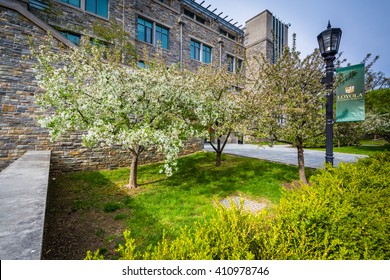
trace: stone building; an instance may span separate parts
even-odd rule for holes
[[[141,58],[144,49],[152,56],[157,50],[157,44],[161,44],[163,56],[169,64],[179,63],[193,69],[204,63],[212,63],[226,67],[231,71],[239,67],[246,56],[262,52],[275,58],[278,51],[277,46],[287,45],[287,33],[288,27],[279,21],[267,10],[247,22],[245,28],[238,27],[229,20],[210,10],[203,5],[191,0],[0,0],[0,151],[0,170],[6,167],[10,162],[29,150],[52,149],[52,171],[69,171],[113,168],[129,165],[131,160],[127,152],[119,149],[86,148],[82,146],[80,133],[75,133],[58,142],[50,143],[48,132],[37,124],[37,118],[42,115],[35,101],[35,95],[38,90],[31,67],[33,61],[23,59],[24,55],[29,54],[28,45],[30,40],[38,45],[49,30],[55,39],[69,47],[77,45],[83,36],[100,39],[92,30],[95,25],[108,26],[113,23],[122,28],[130,35],[130,39]],[[202,149],[203,145],[201,140],[195,139],[187,142],[184,153],[189,153]],[[144,154],[141,162],[159,161],[162,157],[151,150]],[[139,66],[143,67],[144,61],[140,58]],[[279,43],[274,45],[275,37]]]

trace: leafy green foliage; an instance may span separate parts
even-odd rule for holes
[[[390,143],[390,87],[385,89],[381,89],[370,91],[366,96],[366,107],[367,111],[366,120],[363,125],[363,126],[367,133],[380,135]]]
[[[389,209],[390,187],[390,180],[388,175],[390,171],[390,153],[386,152],[366,159],[361,159],[357,164],[342,164],[337,168],[330,167],[311,179],[312,186],[303,186],[297,191],[289,192],[281,201],[275,212],[275,218],[269,225],[269,230],[264,232],[262,248],[264,253],[260,258],[275,259],[388,259],[390,255],[390,246],[388,241],[390,236],[390,213]]]
[[[381,114],[390,113],[390,88],[384,88],[382,89],[375,90],[368,92],[365,96],[365,100],[366,110],[370,112],[373,112]]]
[[[248,132],[258,138],[263,138],[290,144],[297,147],[298,162],[300,178],[303,182],[307,182],[304,170],[304,158],[303,147],[308,141],[312,142],[324,133],[325,107],[325,87],[321,82],[323,75],[323,60],[317,50],[301,60],[299,52],[294,49],[285,48],[282,55],[278,59],[276,63],[270,63],[265,56],[253,57],[253,63],[248,63],[246,87],[242,95],[244,110],[247,114]]]
[[[125,244],[119,246],[118,251],[120,259],[129,260],[139,259],[160,260],[164,259],[187,260],[224,259],[237,259],[250,260],[255,258],[255,254],[252,252],[256,246],[258,234],[256,229],[259,222],[259,217],[243,210],[242,205],[237,208],[233,202],[232,207],[227,211],[222,205],[218,206],[216,216],[209,220],[205,219],[203,223],[197,222],[192,230],[186,227],[182,228],[179,236],[172,240],[168,238],[164,235],[159,243],[155,246],[151,246],[141,253],[136,250],[135,240],[131,236],[130,231],[126,230],[124,233]],[[90,252],[87,253],[87,259],[102,259],[98,251],[93,254]]]

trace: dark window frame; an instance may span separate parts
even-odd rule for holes
[[[140,41],[145,42],[151,44],[153,44],[153,38],[154,40],[153,33],[153,22],[150,21],[141,17],[138,17],[137,20],[137,39]],[[142,35],[139,34],[144,34]]]

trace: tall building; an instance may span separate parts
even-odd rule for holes
[[[276,62],[278,56],[280,56],[284,47],[288,45],[288,30],[289,24],[285,24],[277,18],[269,11],[265,10],[246,22],[246,30],[245,44],[247,57],[255,56],[261,53],[265,55],[270,62]]]
[[[99,148],[88,149],[81,146],[81,133],[75,133],[66,140],[50,143],[47,131],[37,124],[37,118],[43,114],[36,104],[34,95],[38,90],[31,67],[33,61],[22,59],[23,55],[28,54],[28,42],[31,40],[38,45],[49,30],[55,39],[70,47],[77,45],[84,36],[101,40],[94,30],[94,26],[116,26],[126,31],[140,58],[138,64],[142,67],[144,63],[142,56],[145,49],[150,56],[157,52],[157,45],[161,45],[162,53],[168,64],[179,63],[195,70],[199,65],[212,63],[233,71],[241,65],[246,56],[264,53],[272,60],[276,58],[282,46],[287,44],[288,27],[279,21],[267,10],[246,22],[246,27],[242,28],[214,9],[192,0],[0,0],[0,111],[1,115],[0,128],[0,170],[28,150],[48,149],[52,150],[52,170],[67,171],[110,168],[129,165],[130,159],[126,152],[116,149],[107,150]],[[193,140],[188,142],[184,152],[189,153],[202,148],[202,141]],[[143,161],[155,161],[161,159],[156,153],[151,152],[144,155]]]

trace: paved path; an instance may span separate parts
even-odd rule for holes
[[[223,153],[237,155],[246,157],[262,159],[288,164],[297,165],[297,152],[296,148],[291,147],[283,145],[274,145],[273,147],[265,146],[260,146],[248,144],[227,144],[224,149]],[[325,152],[321,151],[309,150],[304,151],[305,166],[313,168],[319,168],[324,166],[325,158]],[[334,165],[337,166],[341,162],[353,162],[360,158],[367,156],[362,155],[339,153],[334,153]],[[210,144],[205,143],[204,150],[209,151],[214,151]]]
[[[253,213],[259,212],[260,211],[267,207],[267,205],[264,201],[264,203],[260,203],[252,200],[242,198],[238,196],[231,196],[220,201],[222,205],[226,207],[226,208],[230,208],[231,201],[232,202],[239,208],[241,205],[241,200],[243,204],[243,206],[242,204],[244,210],[247,210],[252,212]]]

